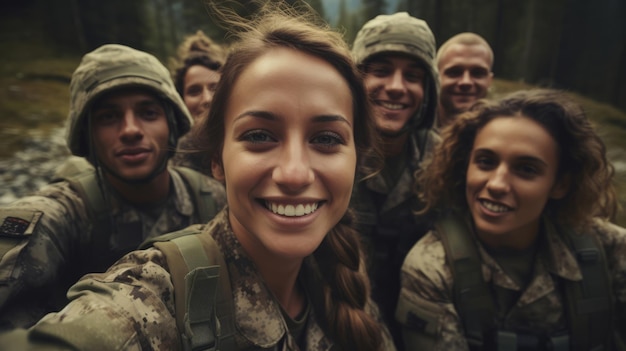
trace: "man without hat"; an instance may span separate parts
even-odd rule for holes
[[[464,32],[456,35],[447,40],[438,50],[436,59],[441,87],[439,99],[438,119],[437,124],[442,127],[449,123],[457,116],[466,111],[478,100],[486,97],[493,80],[493,52],[486,40],[476,33]]]

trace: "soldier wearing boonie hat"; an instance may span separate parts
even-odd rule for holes
[[[170,77],[169,72],[157,58],[145,52],[121,45],[109,44],[100,47],[84,56],[80,64],[73,74],[70,86],[70,109],[67,130],[67,142],[72,154],[77,156],[88,157],[90,161],[94,162],[89,140],[90,135],[87,131],[88,115],[92,106],[104,94],[118,89],[137,87],[147,90],[164,103],[166,117],[170,131],[168,140],[171,151],[175,150],[178,138],[188,132],[193,122],[186,106],[177,92]]]
[[[393,318],[400,286],[399,278],[401,265],[409,249],[428,229],[429,219],[413,214],[421,206],[413,190],[414,182],[414,172],[419,169],[422,161],[428,158],[439,138],[434,129],[438,99],[438,77],[434,62],[436,50],[435,39],[427,23],[404,12],[388,15],[380,15],[364,24],[356,36],[352,49],[353,56],[363,73],[365,84],[377,113],[376,126],[383,141],[383,152],[385,156],[385,168],[377,175],[357,184],[353,193],[352,205],[357,215],[359,229],[369,247],[369,270],[372,282],[374,300],[378,303],[400,350],[401,346],[400,329]]]
[[[18,200],[0,209],[0,330],[30,326],[47,313],[61,309],[67,302],[65,294],[68,288],[86,273],[103,271],[126,253],[138,247],[145,239],[208,221],[226,204],[223,186],[215,180],[190,169],[168,167],[168,160],[175,150],[178,139],[190,129],[193,120],[173,84],[168,71],[153,55],[122,45],[108,44],[86,54],[72,76],[70,87],[70,108],[67,124],[67,144],[73,156],[57,170],[54,182],[45,186],[33,195]]]

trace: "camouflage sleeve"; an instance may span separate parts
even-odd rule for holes
[[[29,350],[174,350],[181,349],[174,315],[173,288],[163,255],[158,249],[151,249],[131,252],[121,259],[106,272],[87,275],[71,288],[68,295],[72,301],[60,312],[48,315],[26,332],[16,331],[0,336],[0,349],[9,342],[27,345]]]
[[[36,194],[16,201],[5,207],[0,208],[0,330],[18,326],[28,327],[48,312],[52,301],[64,301],[67,284],[62,292],[55,288],[64,282],[63,276],[70,271],[67,266],[72,254],[73,249],[83,238],[86,231],[86,216],[82,200],[70,189],[68,183],[62,182],[49,185]]]
[[[444,249],[440,240],[431,231],[415,244],[407,256],[402,267],[401,276],[401,289],[396,314],[396,318],[402,326],[404,342],[407,350],[468,350],[468,346],[462,333],[459,317],[453,305],[452,298],[452,275],[446,263]]]
[[[613,286],[615,302],[615,310],[614,308],[615,318],[616,343],[622,347],[616,349],[626,349],[626,229],[610,223],[601,221],[595,221],[596,230],[595,231],[604,245],[609,269]]]

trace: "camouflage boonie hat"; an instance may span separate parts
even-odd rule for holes
[[[193,121],[185,104],[176,90],[166,67],[153,55],[126,46],[115,44],[107,44],[85,55],[77,68],[73,73],[70,85],[70,109],[67,124],[67,143],[71,153],[77,156],[89,156],[89,133],[85,122],[90,108],[94,101],[104,93],[118,88],[135,86],[149,89],[155,93],[158,97],[171,104],[174,115],[168,114],[168,123],[170,127],[170,143],[174,141],[174,147],[178,138],[189,131]]]
[[[379,15],[362,26],[354,41],[352,52],[356,63],[360,65],[368,58],[373,55],[384,52],[396,52],[403,53],[415,56],[428,65],[434,60],[436,51],[435,40],[434,35],[425,21],[411,16],[406,12],[401,12],[390,15]]]

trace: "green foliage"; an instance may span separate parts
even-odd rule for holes
[[[495,51],[494,73],[500,77],[537,84],[571,88],[626,110],[626,23],[623,19],[626,8],[626,1],[618,0],[583,1],[579,0],[418,0],[367,0],[355,1],[340,0],[339,20],[334,25],[345,32],[346,41],[351,43],[363,23],[381,13],[386,13],[390,4],[395,5],[395,11],[406,11],[428,22],[439,45],[454,34],[464,31],[476,32],[486,38]],[[213,21],[206,7],[206,0],[23,0],[9,3],[1,17],[11,19],[23,12],[34,21],[29,22],[29,28],[56,44],[52,50],[83,54],[105,43],[121,43],[153,53],[164,61],[174,54],[175,49],[185,36],[202,30],[217,43],[227,43],[226,31]],[[255,9],[251,0],[211,0],[234,7],[244,16],[251,14]],[[332,0],[282,0],[289,3],[307,1],[322,17],[337,19],[326,15],[323,4],[330,5]],[[24,25],[17,23],[19,28],[26,29]]]
[[[339,14],[337,22],[335,26],[344,33],[344,39],[347,43],[351,44],[354,40],[359,29],[361,25],[359,17],[357,12],[352,12],[348,9],[347,5],[346,0],[340,0],[339,10]]]
[[[301,9],[308,13],[312,9],[321,19],[325,18],[325,12],[323,4],[321,0],[282,0],[283,2],[296,9]]]
[[[148,22],[149,18],[144,15],[146,8],[150,5],[149,0],[110,0],[106,1],[94,0],[40,0],[40,8],[43,12],[42,19],[45,28],[54,41],[69,49],[79,47],[81,52],[88,51],[106,43],[122,43],[140,49],[148,49],[145,45],[151,34]]]
[[[324,8],[321,0],[306,0],[306,2],[321,16],[319,17],[326,18]]]
[[[422,0],[418,1],[406,1],[405,5],[410,13],[427,21],[440,44],[456,33],[470,31],[480,34],[491,44],[495,54],[494,72],[498,76],[513,80],[522,80],[535,84],[572,88],[580,92],[617,106],[626,111],[626,23],[623,19],[626,12],[626,1],[604,0],[591,1],[571,0],[553,0],[549,1],[535,0],[520,1],[516,0]]]
[[[583,105],[607,144],[610,158],[618,170],[616,179],[622,205],[626,207],[626,81],[626,55],[625,37],[613,34],[626,33],[626,21],[614,21],[626,6],[624,1],[613,1],[611,6],[600,6],[612,0],[599,0],[594,4],[575,0],[532,1],[498,0],[400,0],[397,10],[406,10],[428,22],[440,44],[457,30],[473,30],[486,37],[496,52],[496,80],[492,96],[531,86],[518,82],[524,80],[549,86],[558,83],[589,95],[600,94],[605,102],[609,100],[622,109],[573,93],[573,97]],[[202,0],[30,0],[31,6],[21,6],[0,14],[0,45],[3,49],[0,58],[0,158],[10,155],[19,148],[25,135],[32,131],[62,125],[67,115],[69,78],[84,53],[106,42],[124,43],[154,53],[166,62],[184,36],[200,29],[217,42],[225,42],[224,30],[213,22]],[[340,0],[339,17],[334,25],[344,32],[346,41],[351,44],[357,31],[365,21],[385,11],[385,1],[361,1],[371,12],[348,8],[348,0]],[[247,0],[240,0],[238,10],[252,12]],[[322,2],[310,0],[309,4],[323,14]],[[626,227],[626,214],[623,210],[617,222]]]
[[[395,11],[398,12],[408,12],[410,11],[409,6],[409,0],[400,0]]]
[[[364,22],[365,22],[375,17],[380,14],[386,13],[387,4],[385,0],[362,0],[362,11],[361,15]]]

